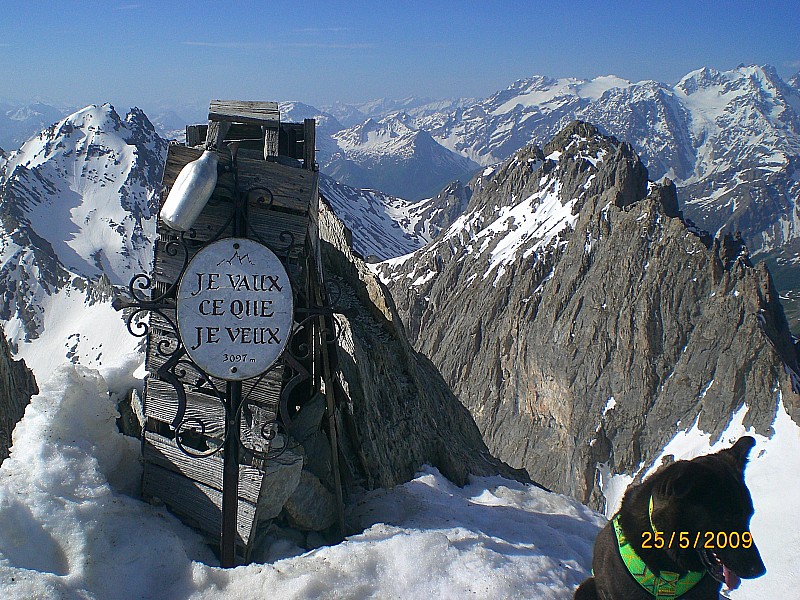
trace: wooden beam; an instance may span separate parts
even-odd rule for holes
[[[218,542],[221,528],[221,510],[222,494],[217,490],[186,478],[179,474],[145,462],[142,493],[145,498],[157,498],[165,503],[171,511],[184,519],[186,523],[200,529],[214,542]],[[237,541],[244,556],[249,548],[255,517],[256,507],[251,503],[240,499],[238,505]]]
[[[276,128],[280,122],[280,114],[277,102],[240,101],[234,100],[211,100],[208,117],[209,121],[229,121],[241,123],[254,123]]]
[[[146,431],[143,447],[143,457],[145,461],[171,471],[182,474],[192,480],[221,491],[223,464],[223,459],[218,455],[198,458],[186,456],[177,446],[174,441],[164,437],[154,432]],[[253,504],[257,504],[264,474],[261,470],[245,465],[241,465],[239,473],[239,497]]]
[[[304,153],[304,168],[312,171],[316,170],[315,161],[315,119],[304,119],[304,141],[303,145]]]
[[[239,167],[239,180],[241,189],[251,189],[264,186],[272,192],[273,206],[303,214],[308,214],[311,205],[316,203],[316,186],[318,182],[315,174],[305,170],[270,162],[266,162],[261,158],[255,158],[249,153],[240,150],[238,159]],[[203,150],[176,145],[169,146],[162,181],[164,191],[161,196],[161,203],[166,199],[169,189],[174,183],[183,166],[201,156]],[[223,173],[220,177],[214,197],[224,195],[224,183],[233,176]],[[230,166],[231,160],[229,152],[224,148],[219,154],[219,163],[224,166]],[[204,212],[213,211],[208,204]]]

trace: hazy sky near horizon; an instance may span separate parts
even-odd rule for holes
[[[161,106],[206,105],[210,98],[297,100],[315,105],[414,96],[435,98],[487,96],[518,79],[535,75],[589,78],[610,73],[634,81],[653,79],[673,84],[689,71],[705,66],[726,70],[741,64],[772,64],[785,79],[800,70],[800,4],[797,0],[706,2],[701,0],[529,2],[492,0],[371,2],[307,1],[128,1],[30,0],[5,4],[0,29],[0,99],[41,100],[77,105],[110,101],[123,111],[133,104],[150,110]]]

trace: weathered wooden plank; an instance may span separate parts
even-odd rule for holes
[[[315,155],[315,119],[304,119],[303,146],[304,152],[303,156],[304,162],[304,169],[313,171],[316,170]]]
[[[222,149],[223,143],[232,124],[228,121],[212,121],[210,120],[208,124],[206,143],[206,148],[212,149]]]
[[[149,335],[146,359],[146,368],[151,373],[156,373],[159,367],[163,365],[168,358],[162,354],[169,353],[175,346],[177,341],[172,329],[164,318],[157,313],[151,313],[149,325]],[[257,377],[243,381],[242,393],[244,398],[267,407],[276,407],[283,382],[283,368],[280,362],[266,373]],[[210,378],[220,391],[225,390],[225,383],[215,378]],[[175,310],[168,310],[166,315],[174,318]],[[164,351],[159,353],[158,348],[161,343]],[[171,422],[172,418],[168,419],[160,419],[166,422]],[[164,391],[159,388],[153,388],[153,391]]]
[[[281,207],[304,213],[308,211],[309,207],[313,200],[314,189],[313,185],[315,181],[311,173],[306,170],[284,165],[278,163],[255,160],[239,156],[239,179],[241,189],[245,190],[260,187],[269,189],[272,193],[275,205]]]
[[[191,480],[179,474],[150,463],[145,463],[144,469],[142,495],[147,499],[157,498],[165,503],[173,513],[183,518],[186,523],[205,533],[210,541],[218,542],[221,530],[221,512],[222,494],[217,490]],[[252,535],[256,509],[254,505],[244,500],[238,500],[237,543],[243,550],[247,549]]]
[[[199,158],[203,152],[202,148],[192,148],[173,144],[168,147],[167,156],[162,177],[162,186],[171,188],[182,168],[188,163]],[[167,194],[163,193],[161,200],[162,205],[166,198]]]
[[[211,100],[208,117],[209,121],[229,121],[243,123],[256,123],[276,127],[280,121],[280,114],[277,102],[226,100]]]
[[[296,244],[303,248],[308,233],[307,218],[271,210],[253,210],[250,213],[249,223],[251,228],[247,235],[264,242],[271,249],[279,254],[284,251],[292,240]],[[184,252],[180,250],[174,254],[158,249],[154,266],[155,281],[159,284],[168,285],[177,279],[184,265]],[[206,241],[218,233],[221,228],[221,218],[215,219],[208,211],[204,211],[195,224],[196,240]],[[222,237],[229,237],[232,233],[232,228],[229,224]],[[284,234],[291,234],[291,238]],[[292,272],[292,276],[299,274]],[[290,264],[289,270],[293,271]]]
[[[204,485],[222,491],[223,459],[219,454],[206,457],[189,457],[180,450],[173,440],[164,437],[155,432],[145,431],[145,437],[143,447],[143,457],[145,461],[180,474]],[[240,498],[256,504],[258,499],[264,475],[263,471],[246,465],[240,465],[238,492]]]
[[[187,400],[185,411],[185,419],[195,419],[206,425],[205,436],[209,438],[222,439],[225,431],[225,413],[223,404],[219,399],[193,390],[190,386],[184,386]],[[178,399],[174,388],[171,384],[151,377],[147,383],[147,390],[144,409],[145,416],[169,424],[175,419],[178,408]]]
[[[186,146],[193,147],[204,144],[207,137],[207,132],[208,126],[204,124],[205,125],[186,125]]]

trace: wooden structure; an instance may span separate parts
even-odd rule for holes
[[[212,101],[208,124],[187,126],[187,146],[170,145],[163,175],[162,204],[183,166],[199,157],[205,147],[217,150],[220,164],[218,183],[213,195],[193,227],[193,232],[183,240],[159,220],[151,296],[160,297],[174,287],[187,259],[211,240],[234,236],[230,219],[236,194],[246,203],[247,230],[242,237],[252,237],[276,252],[291,278],[298,324],[321,297],[321,275],[317,226],[318,178],[314,148],[315,122],[310,119],[301,124],[281,123],[277,103]],[[172,352],[180,344],[169,320],[174,320],[174,307],[151,312],[148,336],[146,366],[149,373],[145,386],[143,453],[144,465],[143,496],[164,502],[172,512],[205,534],[211,543],[218,543],[221,523],[223,456],[214,450],[222,446],[226,426],[224,404],[214,389],[226,389],[224,380],[203,381],[184,366],[176,365]],[[270,436],[276,432],[281,404],[298,408],[323,376],[318,365],[321,351],[313,341],[320,329],[299,332],[294,345],[306,344],[314,349],[299,361],[287,355],[262,376],[242,382],[242,397],[246,400],[239,427],[243,450],[239,467],[236,550],[237,560],[247,562],[258,520],[258,502],[270,450]],[[186,399],[184,415],[178,415],[179,393],[174,384],[175,373],[181,378]],[[287,383],[301,374],[310,381],[292,387],[295,395],[287,405]],[[176,433],[181,436],[182,445],[209,456],[188,456],[176,442]]]

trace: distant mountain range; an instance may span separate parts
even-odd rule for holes
[[[355,105],[336,104],[320,107],[294,102],[280,104],[284,121],[316,117],[318,158],[322,171],[353,190],[368,189],[373,197],[393,197],[412,202],[431,198],[456,179],[464,186],[480,165],[485,168],[505,159],[529,143],[544,144],[575,118],[596,124],[600,131],[632,144],[655,181],[667,176],[677,184],[680,205],[688,217],[712,233],[741,232],[755,261],[766,260],[776,277],[776,283],[794,327],[800,332],[800,169],[800,76],[783,81],[771,66],[741,66],[725,72],[706,68],[689,73],[674,86],[652,81],[632,82],[609,75],[592,79],[533,77],[519,81],[485,99],[455,99],[439,101],[410,98],[399,101],[381,100]],[[22,131],[34,134],[53,109],[38,105],[34,107],[6,107],[0,119],[0,147],[14,151]],[[359,251],[386,259],[394,251],[373,237],[375,229],[360,231],[353,220],[354,241]],[[162,109],[153,119],[162,135],[181,137],[179,110]],[[17,138],[3,134],[13,129]],[[397,250],[411,248],[404,242]]]
[[[713,234],[741,232],[755,261],[766,260],[774,272],[777,286],[796,331],[800,325],[800,162],[800,75],[783,82],[772,66],[742,66],[722,72],[706,68],[689,73],[674,86],[652,81],[634,83],[611,76],[589,80],[537,77],[521,80],[484,100],[449,104],[448,109],[392,110],[378,121],[372,118],[332,134],[335,142],[326,146],[356,165],[368,165],[361,173],[354,166],[345,173],[344,181],[354,187],[378,187],[386,192],[392,178],[400,185],[436,163],[425,150],[412,147],[408,132],[427,132],[434,142],[485,167],[505,159],[529,143],[543,145],[575,118],[591,122],[602,132],[632,144],[655,181],[667,177],[676,183],[680,204],[688,217]],[[367,146],[372,131],[386,132],[383,139],[392,142]],[[319,160],[324,168],[337,169],[337,163],[326,155]],[[375,173],[381,173],[381,186],[374,186]]]

